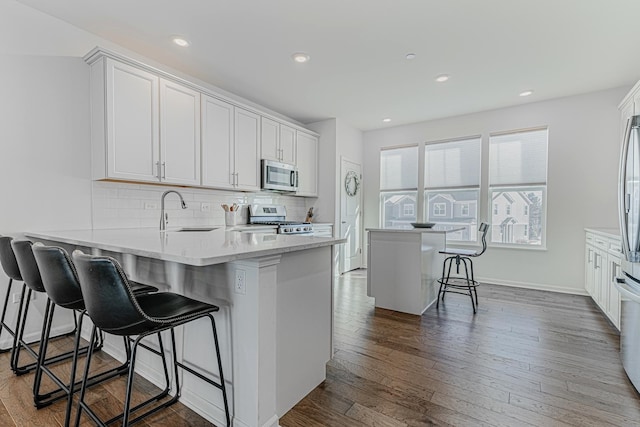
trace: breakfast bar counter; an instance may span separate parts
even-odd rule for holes
[[[437,279],[441,276],[444,256],[438,252],[447,248],[447,234],[457,232],[459,228],[446,230],[436,226],[432,228],[396,229],[384,229],[372,228],[368,229],[368,254],[367,285],[368,295],[375,298],[375,306],[405,313],[420,315],[436,300],[438,287]]]
[[[221,308],[215,315],[218,326],[224,373],[233,423],[237,427],[276,427],[280,417],[325,379],[327,363],[332,355],[332,303],[334,272],[335,246],[345,240],[328,237],[299,236],[231,231],[221,227],[208,231],[192,231],[145,229],[118,229],[30,232],[24,233],[33,240],[65,247],[70,252],[76,249],[89,253],[112,256],[120,262],[131,279],[217,305]],[[216,425],[224,425],[225,416],[220,395],[214,388],[188,373],[180,373],[182,388],[181,401]],[[206,323],[195,323],[178,330],[178,353],[183,362],[217,375],[212,344],[201,338],[209,333]],[[159,385],[163,376],[161,363],[149,354],[141,353],[138,359],[139,374]],[[111,355],[122,360],[124,356],[119,340],[108,338],[104,348]]]

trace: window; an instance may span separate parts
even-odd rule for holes
[[[527,246],[543,246],[545,239],[545,204],[547,169],[548,129],[540,129],[494,135],[490,135],[489,193],[494,208],[491,220],[492,226],[490,237],[492,243]],[[497,206],[505,205],[505,214],[500,214]],[[517,215],[522,212],[522,216]]]
[[[446,204],[444,203],[434,203],[433,206],[434,206],[434,210],[433,215],[436,216],[445,216],[446,214]]]
[[[407,203],[403,205],[403,215],[406,216],[410,216],[415,217],[415,205],[411,203]]]
[[[460,228],[461,231],[447,235],[448,240],[468,241],[477,242],[477,220],[480,180],[480,169],[481,137],[468,138],[432,143],[426,143],[425,148],[424,187],[425,222],[434,222],[449,229]]]
[[[380,156],[380,224],[382,228],[412,228],[411,223],[417,221],[416,211],[417,205],[418,170],[418,146],[389,149],[382,149]]]

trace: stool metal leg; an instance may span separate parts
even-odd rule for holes
[[[13,284],[13,280],[14,279],[10,278],[8,284],[4,302],[2,312],[0,319],[0,337],[4,328],[11,336],[15,337],[15,331],[11,329],[6,325],[5,321],[8,304],[11,296],[11,289]],[[12,347],[5,349],[0,349],[0,354],[7,352],[12,351]],[[23,287],[25,286],[23,283]]]

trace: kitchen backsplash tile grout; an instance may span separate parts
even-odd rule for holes
[[[176,195],[168,195],[165,201],[165,210],[169,215],[169,226],[221,226],[225,223],[223,210],[220,205],[237,203],[241,206],[239,223],[246,223],[248,219],[248,205],[252,203],[265,203],[284,204],[287,209],[287,218],[291,220],[304,220],[308,208],[314,200],[268,192],[247,193],[219,190],[188,188],[99,181],[92,181],[92,202],[93,228],[99,229],[112,228],[127,228],[154,227],[158,225],[160,217],[160,201],[163,191],[176,190],[183,195],[188,209],[182,210]],[[201,211],[202,203],[210,203],[210,211]]]

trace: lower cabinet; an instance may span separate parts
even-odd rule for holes
[[[620,275],[621,255],[621,242],[619,236],[611,232],[606,232],[599,230],[586,229],[585,259],[585,289],[603,312],[616,327],[620,329],[620,295],[615,286],[615,278]]]

